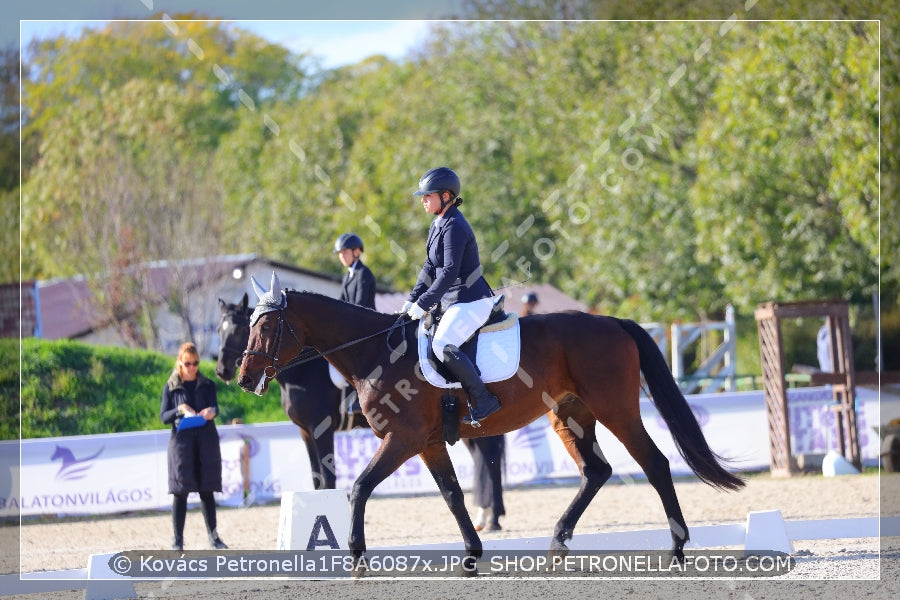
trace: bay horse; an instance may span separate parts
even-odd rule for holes
[[[342,424],[342,414],[349,412],[341,408],[341,391],[332,383],[328,370],[328,365],[324,358],[319,358],[283,371],[276,377],[280,386],[282,407],[292,422],[298,426],[309,457],[314,489],[334,489],[336,485],[336,475],[334,459],[334,433]],[[234,378],[250,334],[250,315],[253,311],[248,305],[248,296],[246,292],[238,303],[227,303],[219,298],[219,306],[221,314],[217,329],[220,341],[220,348],[215,370],[216,374],[222,381],[229,382]],[[357,421],[351,412],[349,426],[369,426],[362,418]]]
[[[687,464],[702,481],[721,490],[737,490],[746,483],[723,466],[723,459],[711,450],[696,419],[651,336],[635,321],[572,311],[527,316],[520,320],[522,349],[519,370],[512,378],[487,385],[501,401],[501,408],[477,428],[460,424],[461,437],[497,435],[521,428],[545,413],[581,472],[581,487],[558,521],[551,540],[550,556],[565,556],[578,519],[613,472],[597,443],[595,425],[599,420],[623,443],[660,497],[671,530],[673,555],[682,561],[689,533],[678,501],[667,459],[644,429],[639,410],[641,371],[654,403]],[[354,483],[350,496],[351,514],[349,549],[356,562],[365,551],[364,515],[366,503],[375,487],[417,453],[434,478],[462,533],[467,559],[476,560],[482,556],[482,545],[464,504],[463,495],[442,436],[441,391],[417,376],[416,328],[395,315],[385,314],[310,292],[277,291],[277,277],[274,273],[270,294],[258,303],[237,382],[243,389],[260,394],[280,371],[301,358],[304,345],[319,350],[356,388],[364,414],[382,444]],[[460,402],[459,419],[468,413],[465,402]]]
[[[334,453],[334,434],[341,428],[369,427],[364,417],[349,410],[349,406],[341,406],[341,392],[332,384],[324,356],[281,371],[276,378],[280,386],[282,406],[291,421],[298,426],[310,460],[314,489],[333,489],[337,486]],[[250,334],[250,316],[253,310],[248,305],[248,296],[246,292],[238,303],[227,303],[219,298],[220,319],[216,330],[221,344],[215,370],[217,376],[226,383],[234,379]],[[502,495],[500,465],[488,471],[489,485],[495,497]],[[490,530],[500,529],[496,515],[492,513]],[[467,446],[474,459],[476,452],[482,450]],[[487,458],[500,460],[500,456],[490,454]],[[353,398],[342,401],[349,405]]]

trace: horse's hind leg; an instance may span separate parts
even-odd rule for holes
[[[611,475],[612,469],[601,453],[597,444],[595,427],[596,419],[579,400],[561,405],[557,413],[548,413],[551,425],[563,442],[568,452],[575,461],[582,476],[581,485],[576,495],[556,525],[550,549],[551,556],[564,556],[569,552],[565,542],[572,537],[575,525],[599,490]]]
[[[463,566],[465,575],[476,575],[474,561],[482,556],[482,544],[464,504],[464,496],[445,445],[441,443],[432,445],[420,454],[438,486],[441,493],[456,520],[464,540],[467,557],[472,557]]]
[[[647,432],[638,416],[626,424],[619,421],[604,423],[623,444],[629,453],[639,465],[660,497],[667,517],[673,540],[673,551],[675,556],[680,559],[684,558],[683,547],[689,539],[689,533],[675,491],[668,460],[658,448]]]

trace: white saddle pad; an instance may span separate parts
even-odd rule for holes
[[[478,337],[476,358],[482,379],[485,383],[489,383],[508,379],[517,372],[520,358],[520,325],[517,319],[513,326],[499,331],[485,332],[480,333]],[[461,388],[458,382],[449,383],[436,371],[429,360],[429,340],[421,321],[418,330],[418,345],[419,363],[423,374],[428,382],[438,388]]]

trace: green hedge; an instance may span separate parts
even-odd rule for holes
[[[19,435],[19,339],[0,338],[0,418],[0,440],[18,439]]]
[[[30,438],[163,429],[159,416],[162,389],[173,367],[174,358],[160,353],[114,347],[95,346],[67,340],[46,341],[29,338],[21,342],[21,438]],[[262,398],[245,392],[233,384],[227,385],[215,378],[213,361],[201,361],[200,370],[216,383],[221,415],[218,422],[227,423],[236,416],[247,422],[264,422],[286,420],[280,401],[278,386],[273,386]],[[19,434],[14,412],[18,409],[18,340],[2,340],[0,347],[0,383],[3,387],[4,402],[11,399],[5,413],[13,419],[5,419],[0,434],[3,439],[16,439]]]

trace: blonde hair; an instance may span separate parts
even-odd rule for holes
[[[183,378],[184,374],[182,370],[183,368],[183,359],[185,355],[192,356],[194,360],[199,361],[199,352],[196,346],[193,342],[185,342],[180,346],[175,363],[175,369],[178,373],[179,377]]]

